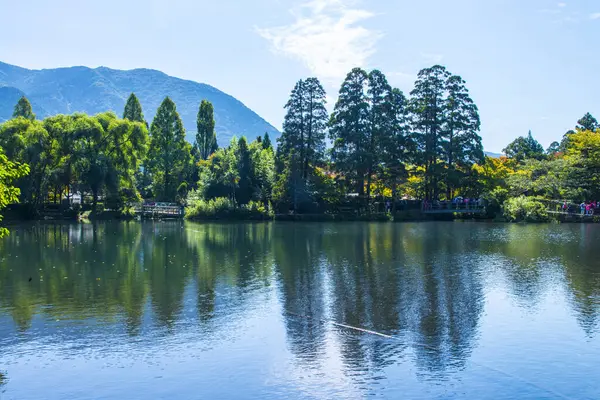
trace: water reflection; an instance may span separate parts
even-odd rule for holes
[[[75,340],[91,325],[107,335],[121,327],[131,339],[159,329],[165,335],[177,335],[181,324],[199,325],[209,337],[228,336],[232,320],[242,324],[252,308],[266,315],[279,312],[293,360],[304,368],[319,369],[338,357],[347,376],[367,375],[374,380],[386,369],[404,359],[412,359],[418,371],[436,376],[463,369],[478,345],[481,319],[486,312],[486,299],[500,290],[522,310],[536,310],[545,297],[559,289],[565,291],[570,312],[589,339],[596,337],[599,329],[600,296],[599,229],[592,225],[534,226],[447,223],[429,224],[197,224],[177,223],[134,223],[30,225],[15,229],[11,236],[0,242],[0,316],[10,316],[11,323],[0,328],[0,340],[6,344],[23,334],[41,337],[61,330]],[[394,336],[392,341],[335,325],[330,321]]]

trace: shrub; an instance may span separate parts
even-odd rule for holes
[[[488,217],[493,218],[501,214],[503,205],[508,197],[508,190],[503,188],[497,188],[483,195],[483,197],[486,203],[486,213]]]
[[[531,197],[519,196],[521,197],[511,198],[504,202],[503,210],[503,214],[507,221],[512,222],[519,222],[523,221],[528,222],[548,222],[549,220],[548,214],[545,205],[541,202]]]
[[[199,199],[192,201],[186,210],[186,218],[192,220],[263,220],[272,219],[273,215],[271,211],[268,211],[264,204],[256,201],[252,201],[245,205],[237,207],[233,201],[227,198],[221,197],[209,200]]]

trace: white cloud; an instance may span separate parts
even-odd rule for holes
[[[600,19],[600,13],[593,13],[591,14],[590,15],[590,19],[597,20],[595,19]]]
[[[257,32],[270,42],[274,51],[302,61],[311,72],[320,78],[331,81],[337,81],[345,76],[354,67],[364,67],[371,55],[375,53],[375,45],[382,36],[380,32],[371,30],[358,23],[364,20],[373,17],[373,13],[364,9],[357,8],[352,0],[312,0],[290,10],[295,19],[291,25],[269,28],[258,28]]]
[[[567,4],[563,2],[558,3],[557,5],[559,8],[563,8],[567,6]]]

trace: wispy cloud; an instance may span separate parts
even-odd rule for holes
[[[556,7],[552,8],[540,9],[539,12],[545,14],[553,16],[553,22],[560,24],[569,23],[574,23],[579,22],[581,18],[581,14],[577,11],[569,11],[567,2],[560,2],[556,4]]]
[[[598,13],[594,13],[590,14],[590,19],[595,20],[600,19],[600,12],[596,12]]]
[[[286,55],[302,61],[316,76],[331,81],[338,80],[343,77],[354,67],[360,66],[364,67],[370,56],[374,54],[376,50],[375,45],[382,36],[380,32],[368,29],[359,23],[372,17],[374,13],[356,6],[353,0],[310,0],[290,10],[295,19],[291,25],[269,28],[257,28],[257,33],[270,42],[275,53]]]
[[[432,53],[420,53],[420,56],[427,62],[434,64],[438,64],[442,61],[444,57],[442,54]]]

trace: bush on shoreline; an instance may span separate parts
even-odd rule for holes
[[[273,215],[272,211],[267,210],[262,203],[254,201],[249,202],[248,204],[237,207],[233,201],[227,198],[220,197],[215,199],[207,200],[199,199],[190,204],[186,210],[185,218],[189,220],[269,220],[273,219]]]
[[[503,215],[508,222],[549,222],[549,217],[545,205],[541,202],[533,198],[523,196],[507,199],[503,206]]]

